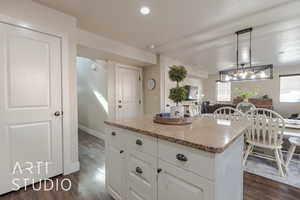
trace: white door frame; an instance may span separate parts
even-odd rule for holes
[[[118,75],[118,68],[124,68],[131,69],[139,71],[139,75],[141,80],[140,81],[140,98],[141,102],[140,107],[140,114],[143,115],[144,113],[143,95],[143,69],[139,67],[136,67],[123,64],[117,63],[115,63],[115,78],[116,76],[115,92],[116,96],[115,101],[115,116],[117,120],[118,106],[118,98],[117,98],[119,94],[118,93],[119,82]]]
[[[62,80],[62,108],[63,112],[62,125],[62,145],[63,153],[62,151],[63,171],[64,174],[69,174],[75,171],[78,171],[80,167],[79,165],[79,161],[75,162],[76,163],[72,162],[73,158],[72,153],[71,155],[73,145],[72,144],[72,120],[74,120],[71,111],[70,105],[70,101],[71,97],[69,93],[70,88],[69,79],[70,81],[69,68],[70,70],[69,54],[70,50],[69,45],[69,38],[67,33],[65,33],[45,27],[29,23],[26,24],[26,21],[16,19],[0,14],[0,23],[2,23],[22,28],[42,33],[54,36],[60,38],[61,42],[61,70],[62,76],[61,74]]]

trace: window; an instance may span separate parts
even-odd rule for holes
[[[217,83],[216,81],[217,93],[217,101],[230,101],[231,99],[231,82],[222,82],[218,81]]]
[[[300,74],[296,74],[298,75],[284,75],[280,76],[280,102],[300,102]]]

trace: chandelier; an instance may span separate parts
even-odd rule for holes
[[[220,81],[235,81],[256,80],[261,80],[272,79],[273,77],[273,65],[271,64],[268,65],[252,66],[252,32],[253,28],[248,28],[236,32],[237,40],[236,49],[237,47],[236,54],[236,68],[234,69],[224,70],[219,72],[220,77]],[[248,62],[240,62],[240,45],[239,43],[240,35],[247,34],[249,35],[249,39],[248,56],[249,57]]]

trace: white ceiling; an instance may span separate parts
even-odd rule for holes
[[[152,51],[170,56],[214,74],[217,70],[232,67],[235,61],[234,32],[243,28],[254,27],[253,58],[255,63],[270,64],[268,63],[279,64],[300,62],[300,0],[294,0],[33,0],[47,6],[77,17],[79,27],[86,30],[145,50],[149,45],[153,44],[157,47]],[[139,12],[139,8],[143,5],[150,6],[152,13],[147,16],[142,16]]]

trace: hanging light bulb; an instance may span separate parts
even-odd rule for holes
[[[256,77],[255,73],[254,75],[253,73],[250,78],[253,79],[257,78]]]
[[[241,78],[244,79],[247,77],[247,72],[243,72],[242,74],[241,72]]]
[[[230,81],[232,77],[228,75],[225,76],[225,81]]]
[[[263,71],[260,72],[260,77],[262,78],[266,78],[266,73]]]

